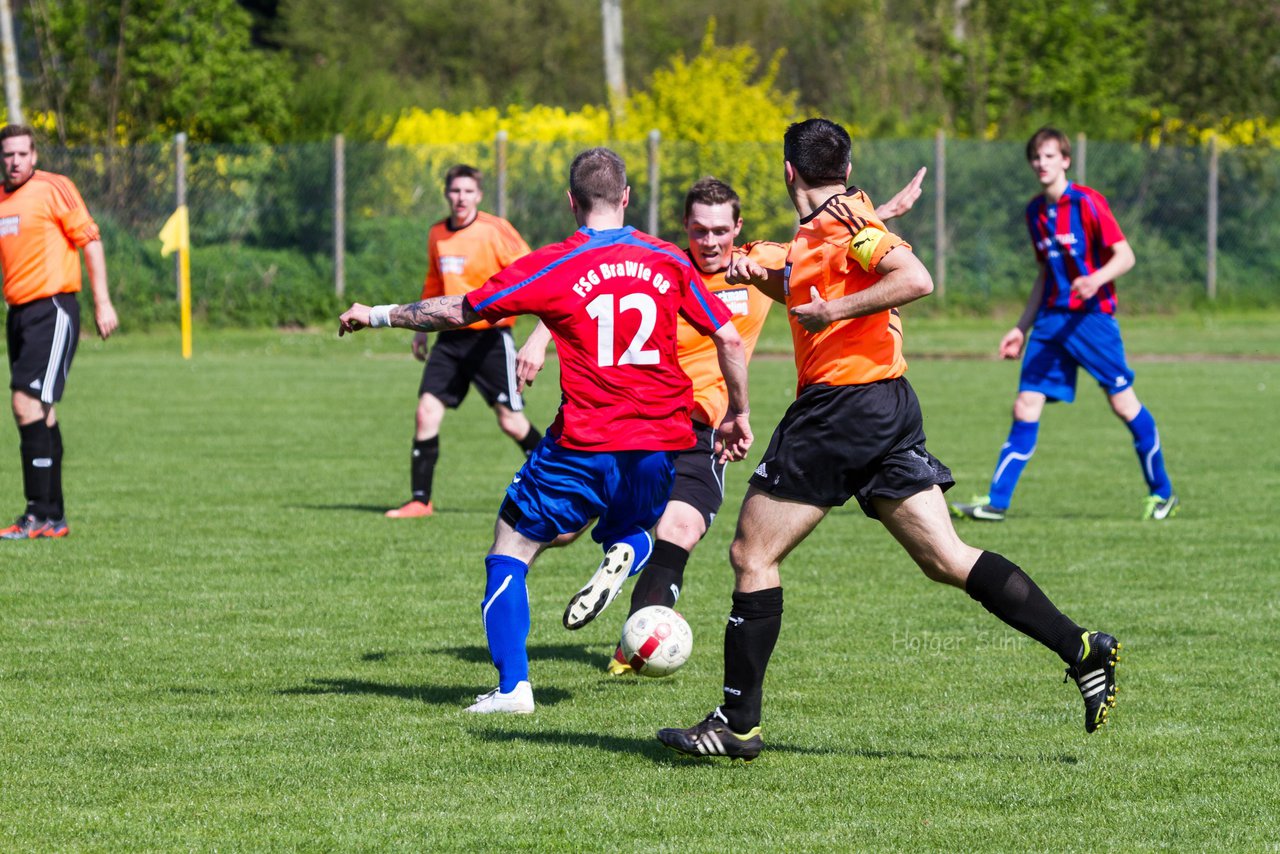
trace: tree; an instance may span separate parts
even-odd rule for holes
[[[203,0],[199,3],[176,0],[33,0],[24,10],[35,54],[36,84],[32,108],[52,113],[60,142],[125,144],[166,139],[183,130],[195,141],[238,143],[281,139],[288,124],[288,70],[281,57],[251,45],[252,17],[233,0]]]
[[[1198,130],[1222,130],[1235,121],[1273,117],[1280,113],[1280,5],[1252,0],[1166,0],[1144,20],[1147,59],[1139,79],[1157,107],[1151,123],[1160,127],[1165,138],[1172,136],[1174,120],[1188,133]]]
[[[973,0],[955,4],[955,16],[934,20],[934,37],[947,46],[940,74],[954,130],[972,136],[1020,136],[1048,122],[1099,137],[1132,137],[1148,104],[1135,90],[1140,65],[1145,59],[1140,41],[1133,36],[1142,24],[1134,0]]]

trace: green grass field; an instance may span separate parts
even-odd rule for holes
[[[601,671],[625,612],[622,602],[578,634],[562,630],[560,612],[599,559],[589,542],[545,555],[531,572],[533,678],[539,706],[535,716],[468,717],[462,707],[495,683],[479,619],[484,554],[503,487],[522,459],[477,399],[445,420],[434,519],[389,522],[380,511],[404,499],[418,365],[408,355],[408,334],[198,333],[194,360],[182,362],[173,335],[83,342],[62,414],[71,536],[60,542],[3,543],[0,561],[0,849],[761,851],[900,850],[1280,850],[1280,661],[1274,649],[1280,610],[1280,483],[1278,318],[1263,319],[1155,319],[1128,326],[1141,397],[1156,415],[1183,510],[1170,524],[1139,523],[1143,487],[1127,432],[1083,380],[1079,404],[1049,410],[1010,522],[962,530],[967,539],[1018,561],[1077,621],[1116,633],[1124,643],[1118,707],[1109,726],[1086,737],[1078,692],[1051,653],[1005,628],[964,594],[927,582],[882,530],[852,507],[836,511],[783,565],[787,613],[765,688],[765,754],[752,765],[675,757],[653,739],[660,726],[693,724],[719,700],[721,635],[732,583],[726,553],[744,483],[793,391],[789,360],[761,358],[752,367],[756,451],[730,471],[725,511],[691,561],[682,605],[698,640],[692,662],[668,680],[609,679]],[[922,398],[932,451],[954,468],[959,497],[983,491],[1006,427],[1018,367],[985,359],[915,360],[908,375]],[[1004,324],[918,319],[908,325],[908,352],[991,352]],[[14,429],[0,429],[1,500],[15,515],[22,502]],[[558,400],[550,374],[533,389],[530,412],[544,425]],[[1155,352],[1252,356],[1247,359],[1146,360]]]

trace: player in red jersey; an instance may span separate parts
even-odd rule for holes
[[[0,538],[7,540],[57,538],[68,535],[61,476],[63,445],[55,405],[61,399],[79,338],[80,312],[76,294],[81,290],[80,249],[84,256],[94,300],[96,326],[101,339],[108,339],[119,323],[109,295],[104,251],[98,227],[73,183],[64,176],[35,169],[38,160],[33,129],[24,125],[9,125],[0,130],[0,146],[3,150],[4,186],[0,196],[0,263],[3,267],[3,296],[8,305],[7,340],[11,377],[12,409],[19,433],[26,507],[14,523],[0,531]]]
[[[525,313],[537,315],[548,327],[560,353],[562,405],[550,430],[507,489],[486,563],[487,585],[481,609],[491,656],[500,676],[498,688],[478,697],[469,712],[533,712],[526,643],[530,622],[526,575],[535,557],[559,535],[580,530],[593,518],[599,519],[591,534],[606,552],[597,575],[624,577],[652,551],[647,533],[664,509],[674,476],[674,454],[693,445],[691,385],[675,358],[677,314],[714,339],[729,393],[729,410],[718,428],[716,451],[726,459],[741,459],[751,445],[744,346],[725,305],[706,290],[689,260],[673,245],[623,225],[629,194],[623,161],[609,149],[597,148],[580,153],[570,168],[569,202],[580,228],[569,240],[539,249],[509,266],[480,288],[465,295],[444,296],[405,306],[353,306],[340,317],[339,335],[372,326],[438,330]]]
[[[999,355],[1007,360],[1022,357],[1022,369],[1009,432],[1001,448],[987,495],[974,497],[970,503],[952,504],[953,516],[983,521],[1003,521],[1020,477],[1036,448],[1040,421],[1046,402],[1074,402],[1078,369],[1082,369],[1096,380],[1115,414],[1129,429],[1148,490],[1142,518],[1159,522],[1173,517],[1180,503],[1165,467],[1162,445],[1154,416],[1137,397],[1115,313],[1117,306],[1115,280],[1134,266],[1135,255],[1102,193],[1068,180],[1066,173],[1072,163],[1069,137],[1059,129],[1046,127],[1037,131],[1027,143],[1025,155],[1043,190],[1027,204],[1026,222],[1040,269],[1021,318],[1000,340]]]

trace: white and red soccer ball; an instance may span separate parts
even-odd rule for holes
[[[691,655],[693,640],[692,631],[686,620],[677,612],[667,606],[653,605],[641,609],[629,617],[623,627],[620,644],[623,655],[636,673],[646,676],[659,677],[671,674],[685,663]]]

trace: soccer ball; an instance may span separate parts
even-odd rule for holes
[[[658,677],[669,675],[682,666],[688,659],[691,653],[693,640],[692,631],[686,620],[677,612],[666,606],[654,605],[642,608],[629,617],[623,627],[620,645],[623,654],[635,672],[645,676]]]

